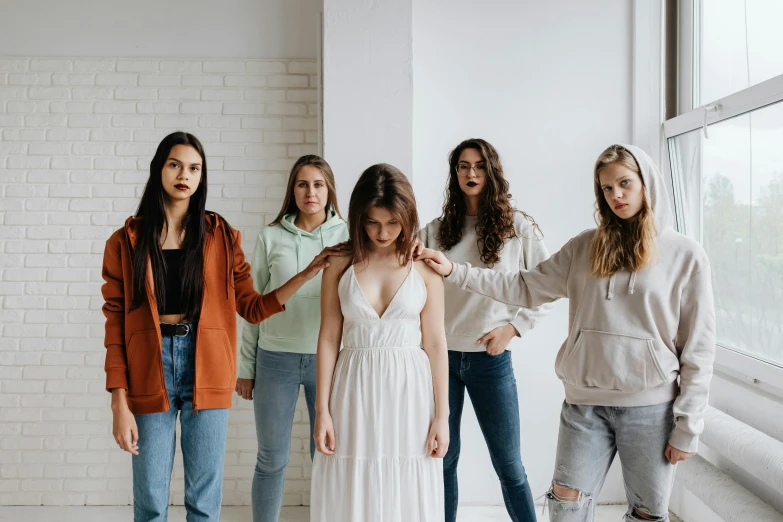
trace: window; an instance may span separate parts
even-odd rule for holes
[[[783,51],[783,33],[775,25],[783,16],[783,2],[776,0],[695,0],[684,3],[680,13],[678,90],[677,106],[681,114],[665,122],[664,127],[679,230],[701,242],[711,259],[719,350],[730,351],[733,362],[740,353],[744,360],[766,365],[764,372],[769,373],[770,367],[783,368]]]
[[[770,79],[783,73],[783,33],[780,29],[780,22],[783,18],[783,3],[778,0],[708,0],[696,3],[696,21],[701,20],[700,30],[693,33],[702,37],[694,41],[694,49],[700,54],[696,61],[701,66],[692,72],[698,76],[697,84],[700,88],[695,91],[694,107],[714,101]]]

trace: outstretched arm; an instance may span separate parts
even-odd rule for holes
[[[456,284],[465,289],[509,305],[527,308],[532,308],[552,302],[560,298],[568,297],[568,280],[572,258],[570,241],[558,252],[531,270],[521,270],[517,273],[500,272],[490,269],[473,267],[469,264],[451,263],[442,252],[430,249],[423,249],[416,260],[423,260],[438,273],[444,276],[446,281]]]

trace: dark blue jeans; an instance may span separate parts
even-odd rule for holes
[[[463,352],[449,351],[449,408],[450,445],[444,460],[445,522],[456,522],[458,491],[457,468],[460,451],[460,426],[466,388],[474,407],[479,425],[486,441],[493,466],[499,478],[506,508],[512,522],[536,522],[535,507],[520,452],[520,424],[517,389],[509,350],[495,357],[485,352]]]

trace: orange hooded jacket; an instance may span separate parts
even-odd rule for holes
[[[208,225],[204,248],[204,291],[196,337],[193,409],[230,408],[236,380],[236,313],[251,323],[258,323],[268,317],[285,309],[278,301],[275,291],[265,295],[255,292],[249,266],[245,260],[239,231],[233,231],[234,257],[230,259],[230,245],[227,230],[216,214],[207,213]],[[102,273],[105,282],[101,290],[105,303],[102,308],[105,317],[106,375],[106,389],[126,388],[129,409],[136,415],[168,411],[170,404],[165,384],[161,351],[162,341],[151,264],[147,264],[147,302],[130,312],[132,297],[132,249],[135,245],[140,218],[131,218],[107,240],[104,255]]]

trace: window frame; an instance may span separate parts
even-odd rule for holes
[[[679,231],[685,233],[688,227],[683,210],[683,185],[680,173],[671,168],[671,161],[675,152],[670,149],[670,139],[762,108],[783,101],[783,74],[706,104],[693,107],[698,101],[697,91],[700,80],[694,72],[700,61],[701,47],[696,39],[701,32],[701,5],[704,0],[686,0],[679,5],[677,36],[679,41],[677,80],[677,117],[666,120],[662,116],[660,154],[659,159],[665,173],[671,180],[677,227]],[[748,353],[734,349],[716,342],[715,368],[723,373],[735,376],[746,382],[777,394],[783,394],[783,364],[774,363]],[[657,52],[662,53],[664,46],[662,41]],[[701,229],[696,234],[701,243]],[[662,74],[660,85],[664,85],[665,79]],[[665,101],[660,99],[661,108],[665,106]]]

